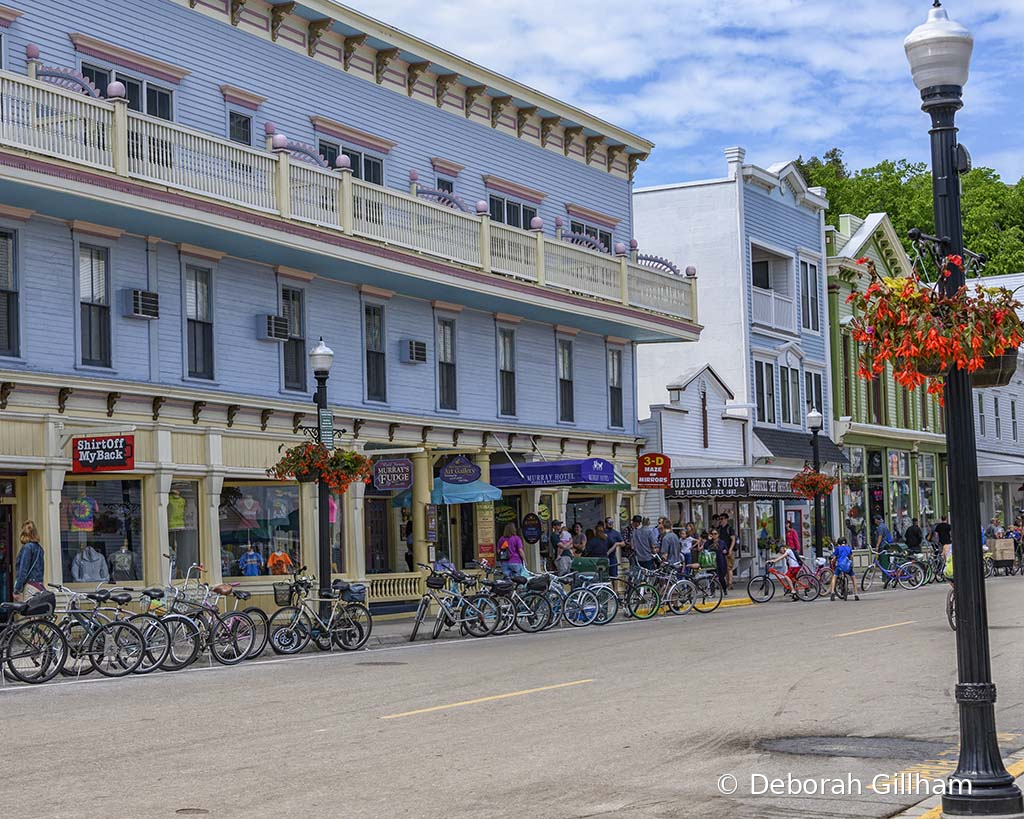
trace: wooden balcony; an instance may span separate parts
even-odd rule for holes
[[[493,222],[484,214],[466,213],[405,192],[357,181],[348,169],[330,170],[298,159],[288,147],[266,152],[128,110],[126,101],[97,99],[25,76],[0,71],[0,144],[239,207],[421,254],[505,278],[572,293],[600,304],[622,305],[697,324],[696,277],[680,275],[660,259],[642,263],[634,253],[604,254],[545,234],[540,230],[522,230]]]
[[[793,299],[779,294],[774,291],[753,286],[752,291],[752,321],[756,325],[789,333],[796,333],[796,313]]]

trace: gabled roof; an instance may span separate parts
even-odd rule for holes
[[[689,384],[693,382],[697,377],[706,372],[719,384],[730,400],[735,398],[734,393],[724,381],[709,364],[705,364],[690,369],[681,374],[668,384],[666,388],[670,390],[685,390]]]
[[[772,164],[766,169],[750,164],[743,165],[743,177],[754,183],[758,184],[771,190],[784,184],[789,185],[793,191],[796,199],[799,204],[819,210],[825,210],[828,206],[828,201],[824,194],[823,189],[817,188],[812,190],[807,184],[794,161],[786,161]]]
[[[887,213],[869,213],[863,222],[841,248],[838,248],[832,259],[853,261],[863,256],[866,248],[872,240],[881,239],[893,249],[893,253],[885,254],[887,259],[891,261],[894,259],[901,275],[911,275],[912,267],[900,240]]]

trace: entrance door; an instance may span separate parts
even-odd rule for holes
[[[0,505],[0,602],[6,602],[12,599],[13,590],[14,556],[13,506],[7,505]]]
[[[388,539],[388,498],[364,498],[365,532],[365,549],[366,569],[367,573],[386,573],[391,571],[389,556]]]

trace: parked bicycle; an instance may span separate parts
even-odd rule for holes
[[[409,642],[414,641],[421,625],[430,612],[432,605],[437,609],[431,637],[436,640],[443,631],[458,625],[462,633],[477,637],[489,636],[496,631],[501,619],[499,606],[492,597],[477,593],[468,593],[477,583],[477,579],[456,569],[441,569],[422,564],[416,564],[431,573],[426,577],[426,590],[419,602]]]
[[[500,635],[506,634],[515,627],[526,633],[534,633],[543,629],[552,617],[551,605],[544,593],[548,585],[542,578],[528,579],[519,575],[512,575],[507,578],[495,576],[500,574],[483,559],[477,564],[468,564],[466,568],[480,568],[489,579],[479,580],[483,592],[492,594],[499,607],[500,613],[500,622],[494,633]]]
[[[53,620],[55,597],[51,592],[42,592],[25,602],[3,602],[0,608],[0,667],[16,679],[24,683],[35,684],[47,682],[60,673],[68,657],[69,647],[66,637]]]
[[[90,592],[76,591],[59,584],[49,584],[49,587],[67,596],[66,607],[59,625],[67,640],[69,647],[68,657],[60,672],[66,675],[77,677],[95,670],[107,677],[123,677],[136,671],[146,657],[146,642],[141,631],[118,614],[121,608],[131,601],[131,593],[122,591],[113,593],[105,590]],[[116,609],[103,609],[103,603],[114,602]]]
[[[311,641],[321,650],[327,651],[334,647],[347,651],[361,649],[369,639],[372,629],[372,618],[365,604],[365,585],[351,583],[338,579],[334,580],[327,596],[313,595],[316,577],[304,574],[306,566],[293,571],[291,583],[274,583],[275,602],[283,605],[269,618],[268,627],[269,644],[275,653],[287,655],[302,652]],[[322,603],[328,603],[325,621],[322,616]]]
[[[884,578],[884,587],[897,584],[906,589],[917,589],[924,583],[925,572],[921,565],[913,560],[903,559],[899,553],[884,550],[874,555],[873,561],[865,570],[862,577],[861,588],[864,592],[868,592],[875,583]],[[879,559],[883,556],[887,556],[888,566],[883,566]]]

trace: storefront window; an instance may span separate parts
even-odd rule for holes
[[[843,507],[845,511],[845,536],[853,549],[867,548],[867,538],[865,532],[865,500],[864,449],[860,447],[851,447],[846,450],[850,461],[849,469],[843,474],[842,485]]]
[[[265,575],[278,570],[281,565],[301,565],[300,552],[299,487],[293,484],[262,484],[225,482],[220,501],[221,570],[224,577],[239,577]]]
[[[95,584],[110,580],[121,582],[143,579],[141,480],[77,480],[67,479],[63,488],[60,511],[61,548],[64,577],[66,581]]]
[[[198,481],[173,481],[167,501],[167,520],[170,561],[169,566],[169,576],[171,580],[184,578],[192,564],[200,562],[198,515]]]
[[[1005,499],[1007,492],[1007,486],[1003,483],[997,483],[993,485],[994,494],[993,497],[993,515],[1001,526],[1006,522],[1005,512]],[[983,525],[988,524],[983,519]]]
[[[889,470],[889,504],[894,536],[898,533],[902,534],[909,526],[911,521],[911,510],[910,453],[903,451],[890,451],[888,456]]]
[[[342,573],[346,572],[345,563],[345,537],[344,514],[344,496],[332,494],[329,498],[329,518],[331,538],[331,557],[333,573]],[[280,563],[271,565],[270,574],[285,574],[290,568],[285,561]]]
[[[927,527],[933,524],[937,520],[935,478],[936,474],[935,455],[925,453],[918,456],[919,516],[921,527]]]
[[[772,543],[778,542],[780,530],[778,523],[776,502],[764,500],[755,501],[755,513],[758,545],[759,549],[769,549]]]

